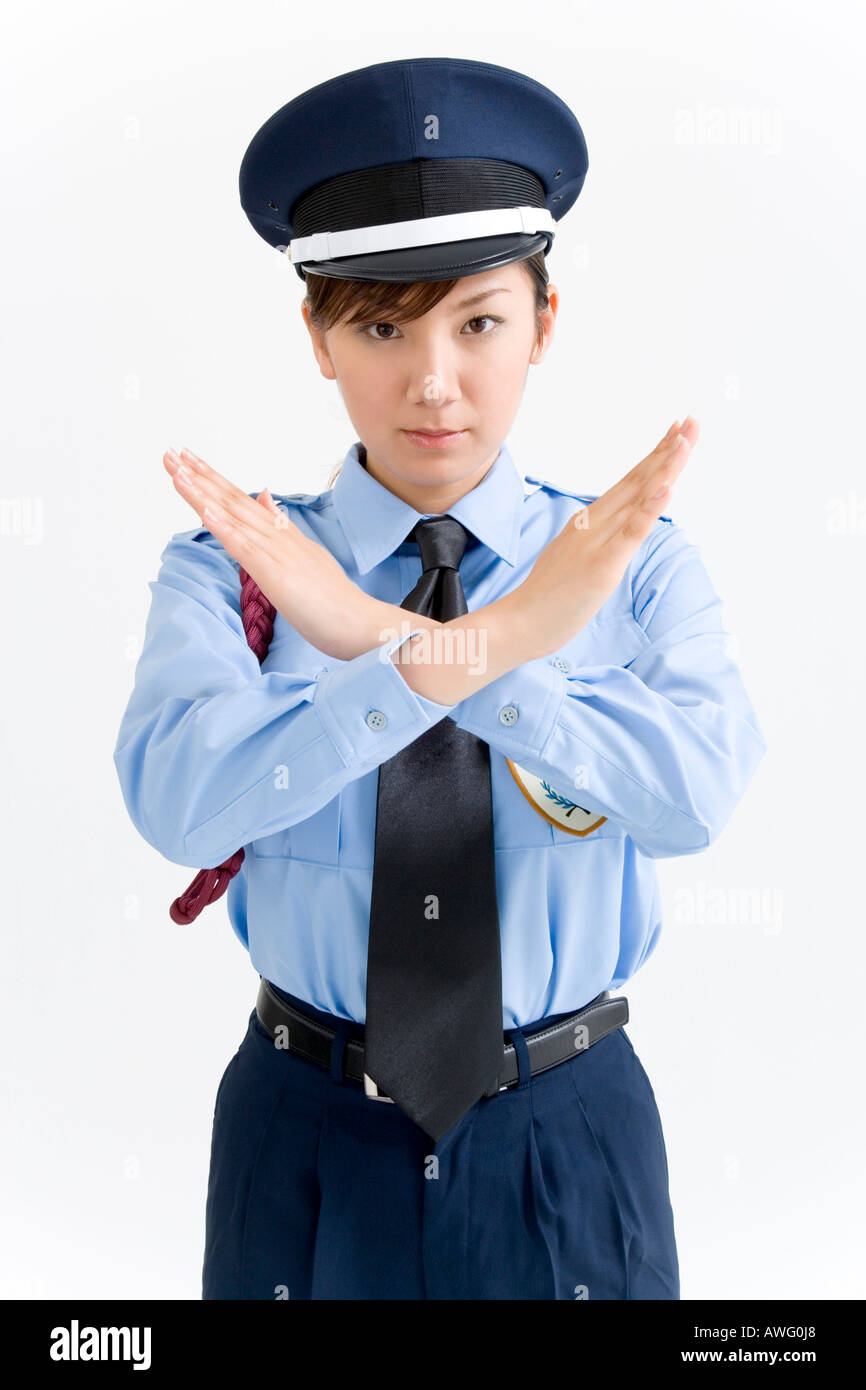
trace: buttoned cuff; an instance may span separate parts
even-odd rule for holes
[[[389,656],[405,642],[426,629],[420,628],[402,636],[393,638],[327,673],[318,679],[314,706],[324,729],[346,766],[377,765],[400,750],[455,708],[419,696],[410,687]]]
[[[556,727],[567,689],[567,681],[563,671],[556,666],[557,656],[546,656],[525,663],[491,682],[462,701],[451,715],[457,724],[490,744],[494,744],[515,762],[523,758],[542,758],[547,744]]]

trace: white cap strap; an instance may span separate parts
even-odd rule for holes
[[[290,241],[288,255],[293,263],[318,262],[349,256],[511,233],[555,232],[556,224],[547,208],[524,207],[470,211],[332,232],[319,232],[307,237],[294,238]]]

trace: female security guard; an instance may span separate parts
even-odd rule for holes
[[[652,1088],[624,1030],[628,1004],[613,993],[650,955],[660,932],[654,858],[699,852],[721,832],[766,747],[725,639],[719,603],[696,549],[661,508],[698,438],[696,421],[675,424],[648,456],[598,499],[520,475],[505,445],[529,370],[548,351],[559,300],[543,258],[585,179],[586,149],[577,119],[553,93],[520,73],[461,59],[419,59],[377,65],[324,82],[281,109],[257,132],[241,167],[241,203],[257,232],[285,250],[308,289],[302,311],[322,375],[337,382],[357,435],[333,486],[320,495],[247,495],[188,451],[164,457],[176,487],[205,523],[166,546],[115,759],[129,814],[146,839],[176,864],[216,864],[243,844],[247,852],[229,887],[229,917],[261,978],[255,1011],[216,1093],[202,1290],[205,1299],[678,1299],[679,1276],[663,1134]],[[259,587],[274,619],[269,649],[251,651],[239,581]]]

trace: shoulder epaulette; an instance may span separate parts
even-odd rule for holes
[[[590,502],[596,499],[593,495],[578,494],[567,488],[551,481],[532,475],[525,475],[525,482],[560,494],[572,497],[583,502]]]
[[[535,486],[534,488],[542,487],[546,490],[570,497],[583,503],[588,504],[596,500],[599,494],[577,494],[572,490],[554,482],[531,475],[524,475],[525,482]],[[672,522],[671,515],[661,514],[658,519],[662,521]]]
[[[325,498],[326,494],[312,494],[299,492],[294,494],[272,494],[276,503],[290,503],[294,505],[305,506],[317,506],[322,504]]]

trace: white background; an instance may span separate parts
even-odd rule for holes
[[[298,93],[341,72],[395,58],[449,55],[513,66],[553,88],[578,115],[591,159],[584,192],[560,227],[548,266],[562,297],[555,344],[533,371],[508,445],[520,468],[582,492],[601,493],[646,454],[674,417],[697,415],[703,435],[667,509],[702,548],[769,751],[722,837],[701,855],[658,861],[666,924],[654,955],[627,986],[631,1038],[653,1084],[665,1130],[684,1298],[863,1298],[862,1099],[864,573],[866,496],[859,410],[864,363],[862,13],[854,3],[601,3],[396,4],[150,3],[7,4],[2,79],[2,562],[4,645],[3,783],[2,1296],[14,1298],[199,1298],[212,1107],[218,1082],[245,1029],[258,980],[219,903],[186,929],[171,922],[167,907],[193,875],[152,851],[127,818],[112,760],[162,550],[171,534],[198,524],[160,462],[166,447],[188,445],[245,490],[319,491],[356,436],[333,385],[320,377],[300,315],[303,282],[252,229],[238,203],[237,172],[248,141],[268,116]],[[721,921],[700,920],[702,894],[721,902]]]

